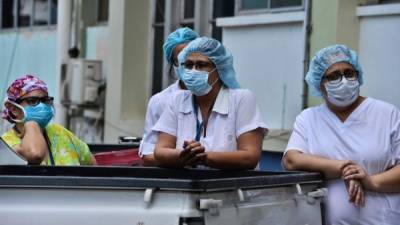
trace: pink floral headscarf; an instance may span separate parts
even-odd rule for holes
[[[35,76],[31,75],[25,75],[17,79],[11,84],[7,90],[7,96],[6,100],[14,102],[18,99],[19,99],[25,95],[35,90],[41,90],[47,93],[48,93],[47,84]],[[2,118],[7,120],[13,123],[11,119],[10,111],[9,111],[6,106],[5,108],[2,113],[3,113]]]

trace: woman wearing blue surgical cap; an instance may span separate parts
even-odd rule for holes
[[[240,89],[235,77],[232,56],[228,50],[219,42],[213,38],[201,37],[191,42],[178,56],[179,65],[178,72],[189,91],[176,92],[174,97],[157,123],[153,128],[159,135],[154,155],[160,166],[179,168],[187,166],[226,169],[254,169],[258,164],[261,153],[262,141],[267,131],[266,126],[262,120],[254,95],[248,90]]]
[[[141,143],[139,150],[139,155],[143,158],[145,166],[153,166],[157,165],[155,161],[153,156],[154,150],[158,135],[157,132],[152,131],[152,128],[158,120],[164,110],[166,102],[172,97],[172,93],[178,90],[185,89],[184,83],[178,79],[175,83],[166,88],[166,89],[150,98],[148,105],[146,116],[143,140]],[[177,73],[178,63],[177,56],[188,43],[198,37],[198,34],[189,28],[185,27],[186,28],[179,28],[170,34],[167,38],[163,46],[164,54],[166,61],[169,63],[170,67],[169,73],[174,67],[175,75],[179,76]]]
[[[363,73],[357,59],[357,54],[343,45],[333,45],[320,50],[312,60],[306,78],[312,94],[316,96],[322,96],[326,103],[304,110],[296,119],[293,132],[291,136],[284,156],[283,163],[287,170],[295,170],[314,171],[323,173],[327,179],[328,193],[325,199],[326,207],[327,224],[393,224],[399,224],[400,218],[400,119],[400,111],[394,106],[385,102],[359,95],[360,87],[363,82]]]

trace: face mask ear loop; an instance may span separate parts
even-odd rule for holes
[[[211,87],[215,85],[218,81],[220,79],[219,76],[218,76],[216,80],[211,84],[210,85]],[[208,71],[208,76],[217,69],[215,67],[214,69],[209,72]]]
[[[210,74],[216,70],[216,67],[209,72],[207,73]]]
[[[218,76],[217,78],[210,86],[212,87],[213,86],[218,82],[219,78]]]
[[[7,101],[7,102],[22,110],[22,111],[24,115],[23,119],[19,120],[20,119],[16,119],[10,118],[11,120],[17,123],[20,123],[25,122],[26,114],[26,112],[24,108],[18,104],[12,101],[8,100]]]

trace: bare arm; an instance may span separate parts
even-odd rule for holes
[[[162,106],[162,102],[160,98],[161,96],[160,94],[156,94],[150,98],[147,109],[146,114],[145,124],[143,138],[139,148],[139,154],[142,158],[144,166],[157,166],[156,161],[154,157],[155,146],[157,142],[158,136],[158,132],[152,130],[152,127],[156,124],[160,117]]]
[[[366,185],[367,189],[379,192],[400,192],[400,165],[398,165],[382,173],[377,174],[371,176],[371,184],[373,185]]]
[[[92,164],[90,165],[97,165],[97,162],[94,156],[92,154],[91,158],[91,162]]]
[[[155,159],[154,154],[149,154],[151,155],[144,155],[143,158],[143,165],[146,166],[158,166],[158,165]]]
[[[327,179],[336,179],[341,177],[342,173],[342,169],[347,165],[351,164],[352,162],[348,160],[335,160],[313,155],[305,153],[295,150],[289,150],[284,157],[283,160],[284,167],[288,170],[306,171],[315,172],[322,172]]]
[[[211,151],[206,153],[205,165],[213,168],[224,169],[254,169],[257,165],[261,156],[262,143],[263,137],[263,131],[260,127],[258,129],[247,132],[239,136],[237,145],[238,147],[237,151],[215,152]]]
[[[154,158],[158,163],[159,166],[177,168],[183,167],[183,165],[179,163],[179,150],[175,149],[176,147],[176,137],[172,135],[162,132],[160,132],[158,138],[154,154]]]
[[[16,146],[15,150],[21,155],[31,164],[40,164],[44,160],[47,155],[48,149],[47,144],[41,129],[37,123],[33,121],[27,121],[24,125],[25,132],[20,145]]]

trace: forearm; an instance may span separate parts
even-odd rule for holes
[[[384,172],[370,176],[368,179],[364,179],[363,182],[364,187],[368,190],[378,192],[400,192],[400,165],[398,165]]]
[[[175,168],[179,168],[183,167],[181,163],[179,161],[179,150],[170,148],[161,147],[157,147],[154,153],[154,158],[157,162],[158,165],[156,166]]]
[[[238,150],[239,151],[225,152],[207,152],[205,161],[205,165],[209,167],[228,170],[233,169],[246,169],[250,170],[255,168],[258,164],[261,153],[255,155],[253,152],[249,152]]]
[[[151,155],[144,155],[142,159],[143,159],[143,165],[146,166],[154,166],[152,167],[158,166],[157,162],[154,156],[154,154],[149,154]]]
[[[340,165],[347,162],[344,160],[335,160],[300,152],[296,151],[289,151],[285,156],[283,161],[284,165],[287,170],[291,170],[317,172],[323,173],[326,179],[335,179],[340,178],[341,174]]]
[[[97,165],[97,161],[93,155],[91,157],[91,165]]]
[[[27,121],[24,126],[25,130],[24,136],[22,139],[20,147],[17,152],[22,155],[29,163],[35,164],[39,164],[44,160],[46,156],[48,151],[46,141],[39,126],[33,122]]]

